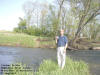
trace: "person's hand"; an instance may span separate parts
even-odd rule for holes
[[[58,37],[58,36],[56,36],[55,38],[57,41]]]

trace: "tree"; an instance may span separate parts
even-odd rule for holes
[[[94,3],[94,0],[71,0],[69,1],[70,3],[73,14],[77,15],[74,17],[79,20],[78,25],[77,32],[76,30],[75,37],[74,36],[73,41],[71,41],[71,44],[74,45],[77,40],[80,36],[81,33],[86,25],[89,23],[100,14],[100,1],[98,0],[96,0]]]
[[[64,26],[60,25],[61,20],[60,22],[61,18],[62,11],[63,5],[65,0],[57,0],[59,6],[57,7],[59,7],[58,10],[58,19],[57,23],[58,27],[62,28]],[[56,35],[58,31],[59,30],[56,30]]]
[[[87,24],[88,23],[93,19],[100,14],[100,1],[98,0],[96,1],[98,2],[94,2],[93,0],[79,0],[81,2],[76,2],[81,4],[83,5],[81,5],[83,9],[81,10],[80,9],[77,11],[82,11],[84,13],[79,13],[79,22],[77,31],[74,38],[74,43],[76,41],[80,34],[82,30],[83,28],[84,30],[84,28]],[[77,10],[77,9],[76,8],[76,10]],[[76,0],[76,1],[77,1],[77,0]]]
[[[30,26],[31,19],[34,11],[34,3],[31,1],[27,1],[23,6],[24,11],[26,15],[25,14],[26,19],[27,27],[28,29]]]
[[[26,29],[26,19],[24,19],[20,17],[19,16],[20,22],[18,23],[18,27],[22,29]]]

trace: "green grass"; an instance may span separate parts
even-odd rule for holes
[[[66,59],[66,64],[63,70],[62,70],[58,67],[57,62],[51,61],[53,60],[44,60],[40,65],[38,69],[38,71],[33,73],[33,71],[27,72],[26,70],[25,72],[23,71],[24,72],[20,71],[19,72],[20,69],[16,69],[14,66],[10,66],[13,67],[14,71],[12,72],[16,72],[16,70],[18,70],[17,73],[17,74],[14,75],[90,75],[89,70],[88,64],[84,63],[86,62],[80,61],[74,61],[68,57]],[[21,64],[21,69],[23,70],[23,67]],[[6,73],[5,71],[4,73]],[[10,74],[10,71],[9,72]]]
[[[6,45],[10,46],[8,45],[13,46],[26,46],[30,47],[34,46],[34,39],[35,37],[34,36],[30,36],[25,34],[11,33],[0,33],[0,45]]]
[[[40,42],[36,40],[38,39],[48,39],[48,37],[43,37],[35,36],[31,36],[26,34],[20,33],[8,32],[0,31],[0,45],[9,46],[15,46],[28,47],[45,47],[43,48],[51,46],[55,46],[54,43],[54,41],[44,41]]]
[[[80,61],[74,61],[71,59],[67,57],[66,60],[66,64],[63,70],[61,70],[58,66],[56,62],[49,60],[44,60],[42,64],[40,65],[39,70],[36,74],[37,75],[90,75],[89,72],[88,64],[84,63],[86,62]]]

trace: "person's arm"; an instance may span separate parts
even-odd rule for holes
[[[68,47],[68,41],[67,37],[65,37],[65,41],[66,43],[64,51],[65,50],[64,52],[66,52],[66,48]]]
[[[65,50],[68,46],[68,43],[66,43],[65,48]]]
[[[58,36],[55,37],[56,41],[56,45],[57,44]]]

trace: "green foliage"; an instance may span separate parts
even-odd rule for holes
[[[19,27],[26,27],[26,19],[19,18],[20,20],[20,22],[18,24]]]
[[[42,29],[36,27],[32,27],[32,26],[28,28],[26,33],[30,35],[41,36],[45,35],[45,34]]]
[[[28,28],[26,33],[30,35],[35,35],[35,29],[36,28],[30,27]]]
[[[26,24],[27,26],[26,21],[26,19],[20,18],[19,17],[20,21],[18,24],[18,27],[14,28],[14,32],[22,33],[26,33],[27,32],[26,27],[27,29]]]
[[[18,28],[14,28],[14,32],[18,32],[18,33],[22,32],[22,30]]]

